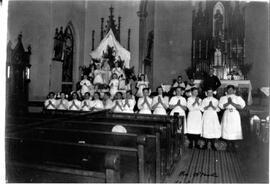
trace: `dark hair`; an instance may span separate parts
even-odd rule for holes
[[[149,88],[143,88],[142,90],[144,93],[145,90],[149,91]]]
[[[109,98],[111,96],[110,92],[104,92],[104,95],[107,95]]]
[[[51,92],[48,93],[48,96],[52,95],[50,94],[55,95],[55,93],[51,91]]]
[[[198,88],[196,87],[192,87],[191,89],[192,93],[194,90],[198,90]]]
[[[91,96],[89,92],[86,92],[84,95],[89,94],[87,95]]]
[[[145,78],[145,74],[140,74],[139,78],[138,78],[140,82],[142,79],[141,77],[144,76],[144,78]],[[145,79],[144,79],[144,80],[145,80]]]
[[[129,90],[125,92],[127,93],[125,94],[130,93],[132,96],[132,92],[133,91]]]
[[[178,75],[178,79],[180,76],[182,79],[182,75]]]
[[[227,89],[233,88],[231,89],[235,90],[235,86],[233,85],[228,85],[226,89],[229,90]]]
[[[158,90],[159,88],[162,89],[162,96],[164,96],[164,92],[162,86],[158,86],[156,89],[156,93],[158,94]]]
[[[212,87],[207,87],[206,90],[207,91],[211,90],[214,91]]]

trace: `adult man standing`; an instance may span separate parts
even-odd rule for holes
[[[203,91],[205,92],[206,90],[210,88],[214,91],[216,91],[221,85],[220,81],[218,77],[214,75],[214,69],[212,68],[210,68],[209,74],[203,81]]]

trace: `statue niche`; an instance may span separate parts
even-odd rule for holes
[[[219,1],[215,6],[213,10],[213,36],[217,38],[224,38],[224,21],[225,23],[224,18],[224,8],[223,6]]]

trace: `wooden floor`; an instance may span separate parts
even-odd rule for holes
[[[172,175],[166,178],[165,182],[168,183],[239,183],[246,182],[242,175],[240,170],[239,159],[237,153],[233,152],[221,151],[203,150],[195,149],[187,149],[182,159],[178,162],[177,166]]]

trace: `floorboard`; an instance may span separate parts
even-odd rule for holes
[[[188,149],[181,160],[179,161],[175,170],[172,175],[166,178],[165,181],[167,183],[238,183],[243,182],[243,178],[239,166],[239,161],[237,153],[233,152],[221,151],[205,150],[193,149]]]

